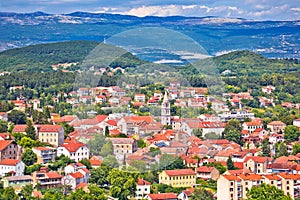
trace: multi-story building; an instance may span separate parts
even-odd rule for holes
[[[245,121],[243,120],[248,118],[252,119],[255,118],[254,113],[253,113],[246,111],[233,111],[229,112],[226,112],[218,115],[221,119],[221,121],[226,122],[230,120],[231,119],[238,119],[240,121]]]
[[[273,133],[284,133],[284,130],[286,126],[286,124],[280,121],[274,121],[270,122],[267,126],[268,129],[270,129],[270,132]]]
[[[11,140],[1,140],[0,143],[0,161],[2,161],[4,159],[17,159],[18,155],[18,146],[15,141]]]
[[[16,159],[3,159],[0,163],[0,176],[4,176],[8,174],[10,174],[16,176],[20,176],[24,175],[25,164],[20,160]]]
[[[298,174],[278,173],[280,174],[267,174],[263,175],[253,174],[226,175],[221,175],[217,182],[217,200],[241,200],[247,198],[247,192],[254,186],[258,186],[263,183],[269,184],[274,186],[283,191],[285,195],[290,195],[294,199],[300,196],[300,175]]]
[[[2,183],[3,181],[3,186],[4,188],[11,187],[17,192],[20,192],[24,186],[29,185],[27,184],[32,184],[32,177],[29,175],[25,175],[23,176],[15,176],[3,177],[1,180]]]
[[[202,166],[198,167],[195,170],[197,174],[197,178],[205,179],[206,180],[210,179],[217,180],[220,174],[218,170],[214,167]]]
[[[261,174],[266,173],[267,171],[267,167],[269,159],[268,157],[251,156],[247,156],[244,161],[244,168],[247,169],[248,169],[254,173]]]
[[[41,168],[40,171],[37,171],[33,172],[32,177],[33,181],[33,185],[39,185],[40,189],[44,189],[53,188],[60,186],[62,183],[62,175],[61,175],[57,172],[50,172],[45,168]]]
[[[125,157],[137,151],[138,147],[137,145],[137,141],[135,139],[131,138],[109,138],[111,141],[113,145],[113,147],[114,153],[118,160],[123,160],[125,155]]]
[[[88,147],[83,143],[75,141],[71,141],[69,142],[63,143],[62,145],[57,148],[57,156],[59,156],[64,155],[77,162],[86,158],[87,159],[89,159],[90,152]]]
[[[263,128],[263,123],[260,121],[253,121],[249,122],[245,122],[242,124],[243,130],[247,130],[249,133],[253,133],[256,129],[261,128]]]
[[[37,126],[38,139],[42,142],[48,143],[57,147],[58,146],[64,142],[64,130],[62,126],[60,125],[39,125],[41,126]]]
[[[169,185],[173,187],[193,187],[196,183],[196,173],[191,169],[178,169],[176,170],[166,170],[162,171],[159,175],[159,183]]]
[[[151,183],[142,179],[138,179],[136,190],[136,195],[135,199],[141,200],[139,199],[144,199],[145,196],[149,194],[150,194]]]
[[[36,147],[32,148],[33,152],[37,155],[37,163],[44,164],[48,163],[52,161],[54,161],[54,159],[56,155],[56,150],[55,148],[47,147]]]

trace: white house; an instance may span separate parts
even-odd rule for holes
[[[15,176],[20,176],[24,175],[25,164],[20,160],[16,159],[3,159],[0,163],[0,174],[1,176],[5,176],[6,174],[11,173]]]
[[[88,147],[83,143],[75,141],[69,141],[71,142],[64,143],[60,146],[57,149],[57,156],[59,156],[64,155],[77,162],[81,160],[86,158],[89,159],[89,156],[90,152]]]
[[[135,187],[137,187],[136,191],[136,195],[135,199],[144,199],[145,196],[149,194],[150,194],[151,183],[142,179],[138,179],[137,186]]]

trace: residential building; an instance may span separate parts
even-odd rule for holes
[[[248,169],[254,173],[261,174],[266,173],[267,171],[267,166],[269,163],[269,159],[268,157],[252,156],[247,156],[244,161],[244,168],[247,169]]]
[[[254,132],[255,130],[259,128],[263,128],[263,123],[261,121],[255,120],[256,121],[246,122],[245,122],[242,124],[243,130],[246,130],[250,133]]]
[[[16,142],[12,140],[0,140],[0,161],[2,161],[4,159],[17,159],[18,155],[18,146]]]
[[[33,172],[32,176],[33,180],[33,186],[39,185],[39,188],[42,189],[55,188],[61,185],[62,183],[62,175],[61,175],[57,172],[51,171],[50,173],[47,168],[42,167],[40,170],[41,171],[37,171]]]
[[[4,176],[8,174],[10,174],[14,176],[20,176],[24,175],[25,165],[21,160],[17,159],[3,159],[0,163],[0,176]]]
[[[216,180],[218,179],[220,174],[218,170],[215,167],[201,166],[195,169],[197,177],[198,178],[204,179],[207,180],[209,179]]]
[[[274,121],[270,122],[268,125],[267,123],[267,128],[271,130],[269,131],[272,133],[284,133],[284,130],[286,126],[286,124],[280,121]]]
[[[59,156],[64,155],[77,162],[83,159],[89,159],[90,152],[88,147],[83,143],[76,141],[71,141],[64,143],[60,146],[57,149],[57,156]]]
[[[221,121],[226,122],[230,120],[231,119],[238,119],[240,121],[244,121],[244,120],[249,118],[251,119],[255,118],[254,113],[253,113],[246,111],[242,110],[240,111],[236,111],[226,112],[218,115],[221,119]]]
[[[23,187],[29,184],[32,184],[32,177],[29,175],[26,175],[22,176],[15,176],[3,177],[1,180],[2,183],[3,181],[3,187],[5,188],[9,187],[13,187],[13,188],[16,192],[20,192]]]
[[[54,159],[56,155],[56,149],[51,147],[35,147],[31,149],[33,150],[33,151],[37,156],[37,163],[44,164],[48,163],[52,161],[54,161]]]
[[[113,145],[114,154],[118,160],[123,160],[125,155],[125,157],[137,151],[138,147],[137,145],[137,141],[135,139],[131,138],[109,138],[111,141]]]
[[[64,142],[64,130],[62,126],[60,125],[40,125],[38,126],[37,127],[38,139],[42,142],[48,143],[56,147],[60,145]]]
[[[142,179],[138,179],[137,185],[136,188],[136,195],[135,199],[141,200],[139,199],[144,199],[145,196],[150,194],[151,183]]]
[[[159,183],[169,185],[173,187],[193,187],[196,183],[196,173],[191,169],[178,169],[176,170],[166,170],[162,171],[159,175]]]
[[[140,102],[145,102],[146,96],[145,94],[135,94],[134,96],[134,100]]]

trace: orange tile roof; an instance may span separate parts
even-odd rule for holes
[[[86,183],[80,182],[82,183],[79,183],[76,187],[76,189],[84,188],[88,186],[88,184]]]
[[[262,176],[270,180],[279,180],[277,181],[281,180],[281,178],[275,174],[267,174]]]
[[[138,179],[137,185],[151,185],[151,183],[142,179]]]
[[[17,159],[3,159],[0,163],[0,165],[5,165],[14,166],[19,162],[21,161]]]
[[[213,172],[211,171],[215,168],[213,167],[203,166],[199,166],[201,167],[196,168],[196,172],[199,173],[199,172],[204,173],[208,173]]]
[[[4,140],[9,139],[13,139],[14,138],[10,133],[4,132],[5,133],[0,133],[0,137],[4,139]]]
[[[50,179],[57,179],[62,178],[62,174],[61,176],[58,172],[53,172],[55,171],[46,173],[46,176]]]
[[[169,176],[175,176],[190,175],[195,175],[195,172],[191,169],[178,169],[176,170],[164,170],[165,173]]]
[[[152,200],[165,200],[172,199],[176,199],[178,198],[176,194],[174,193],[162,193],[158,194],[149,194],[148,197]]]
[[[39,132],[59,132],[63,127],[60,125],[39,125]]]
[[[253,180],[251,181],[256,180],[261,180],[262,178],[262,176],[257,174],[242,174],[238,176],[240,177],[240,178],[244,180]]]
[[[91,159],[89,160],[92,166],[100,166],[102,162],[99,160],[93,159]]]
[[[76,173],[70,173],[71,176],[76,179],[81,178],[83,178],[84,177],[82,173],[78,172],[74,172]]]
[[[238,176],[232,175],[222,175],[223,177],[230,181],[241,181],[241,180]]]
[[[105,120],[108,116],[106,115],[99,115],[95,116],[95,118],[97,121],[99,123]]]
[[[286,124],[280,121],[273,121],[268,124],[269,125],[286,125]]]
[[[267,162],[268,158],[268,157],[253,156],[247,156],[244,161],[245,162],[246,162],[251,159],[252,160],[257,163],[262,163]]]
[[[25,132],[25,130],[27,126],[28,125],[15,125],[13,129],[13,132]]]
[[[13,140],[0,140],[0,151],[1,151],[7,147],[12,143],[13,143]]]
[[[108,120],[106,123],[112,126],[117,126],[117,122],[114,120]]]
[[[75,141],[71,142],[65,143],[64,142],[61,146],[66,148],[69,152],[75,152],[81,147],[85,146],[83,143]]]

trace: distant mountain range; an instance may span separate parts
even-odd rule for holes
[[[184,17],[180,16],[166,17],[138,17],[125,15],[111,14],[101,14],[78,12],[67,14],[49,14],[41,12],[29,13],[2,13],[0,15],[0,51],[35,44],[64,41],[81,40],[86,40],[102,42],[114,35],[131,29],[149,27],[161,27],[177,31],[186,35],[201,45],[207,52],[211,56],[224,54],[224,53],[236,50],[248,50],[259,53],[267,57],[290,58],[300,58],[300,21],[255,21],[244,19],[240,19],[209,17]]]

